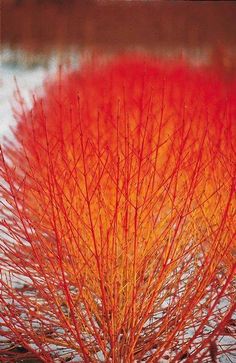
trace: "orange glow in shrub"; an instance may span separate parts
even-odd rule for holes
[[[2,219],[1,224],[1,303],[2,335],[19,344],[46,362],[54,362],[57,356],[71,355],[78,362],[160,362],[164,357],[169,361],[207,362],[222,353],[230,353],[232,348],[220,346],[219,337],[223,335],[235,309],[233,282],[235,267],[235,148],[236,109],[235,84],[226,84],[213,72],[193,68],[181,63],[162,63],[153,59],[129,56],[116,59],[105,64],[99,60],[97,65],[84,63],[79,71],[69,73],[59,72],[58,78],[47,83],[43,98],[34,98],[33,108],[29,110],[21,103],[15,135],[17,142],[6,144],[2,153],[1,168]],[[21,282],[29,286],[30,290],[15,287]],[[2,362],[9,358],[6,351]]]

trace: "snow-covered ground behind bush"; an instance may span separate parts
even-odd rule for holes
[[[1,50],[0,63],[0,142],[1,144],[5,136],[10,136],[10,127],[14,127],[15,123],[13,112],[13,108],[16,104],[16,92],[17,86],[19,87],[21,94],[27,105],[30,105],[32,100],[32,92],[41,93],[43,82],[49,75],[55,74],[62,62],[62,57],[55,52],[50,58],[39,57],[37,61],[29,59],[25,57],[23,52],[15,54],[14,52],[7,49]],[[74,53],[69,53],[67,61],[71,67],[78,65],[78,54]]]

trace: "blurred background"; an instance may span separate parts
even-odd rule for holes
[[[41,62],[47,63],[47,58],[53,55],[68,57],[71,53],[96,52],[111,53],[130,50],[148,51],[163,57],[184,56],[195,62],[216,62],[228,69],[235,68],[236,27],[236,2],[232,1],[169,1],[137,0],[130,1],[124,0],[15,0],[2,0],[1,49],[3,62],[20,62],[24,60],[31,66]],[[26,58],[20,53],[25,52]]]
[[[73,65],[77,65],[81,57],[99,54],[109,56],[117,53],[130,51],[147,52],[163,58],[170,58],[181,57],[196,65],[201,64],[215,67],[229,78],[235,77],[236,71],[236,1],[192,1],[116,0],[1,0],[0,95],[0,102],[7,106],[0,109],[0,115],[1,125],[7,125],[10,120],[9,98],[11,98],[15,85],[13,80],[15,76],[23,93],[40,85],[46,73],[55,70],[58,64],[68,62]]]

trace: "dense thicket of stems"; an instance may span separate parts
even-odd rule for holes
[[[1,227],[0,248],[1,258],[0,297],[1,335],[24,348],[26,356],[33,353],[47,363],[56,361],[59,356],[79,362],[160,362],[164,358],[174,363],[185,359],[189,362],[214,362],[219,354],[230,354],[233,346],[222,341],[222,335],[232,335],[233,313],[235,308],[233,278],[235,271],[235,165],[236,109],[235,84],[225,83],[215,74],[203,69],[192,69],[181,63],[163,63],[143,57],[131,56],[117,59],[105,64],[99,61],[97,65],[84,64],[79,71],[64,73],[61,69],[56,79],[46,84],[43,98],[34,96],[33,109],[27,109],[18,90],[17,126],[14,133],[17,142],[6,142],[1,153]],[[1,352],[1,362],[9,361],[10,349]]]

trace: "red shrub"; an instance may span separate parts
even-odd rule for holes
[[[65,74],[61,71],[56,80],[47,83],[43,99],[35,98],[31,111],[21,104],[15,135],[17,142],[4,145],[1,164],[2,190],[1,251],[1,335],[25,348],[25,357],[32,352],[46,362],[56,362],[56,357],[71,354],[75,361],[92,362],[100,361],[113,362],[160,362],[163,357],[175,362],[186,359],[190,362],[203,362],[231,350],[230,346],[220,346],[218,337],[224,335],[235,308],[232,283],[235,266],[234,222],[235,214],[235,152],[234,148],[236,105],[234,85],[225,83],[215,74],[203,69],[192,69],[183,64],[162,63],[143,57],[122,57],[107,64],[83,65],[81,70]],[[3,351],[2,361],[8,361],[9,352]]]

